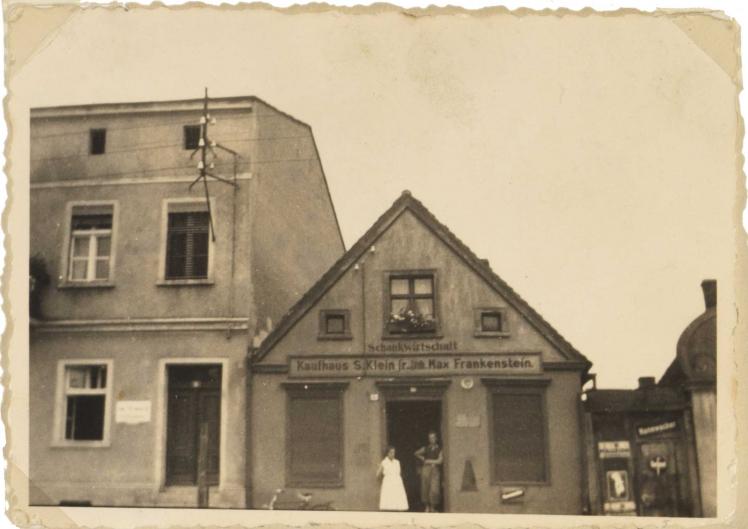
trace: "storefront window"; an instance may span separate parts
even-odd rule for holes
[[[491,395],[492,421],[492,444],[493,482],[498,483],[542,483],[548,481],[546,435],[544,408],[544,394],[542,388],[495,388]]]
[[[428,273],[426,274],[397,274],[389,277],[389,308],[387,326],[387,333],[392,334],[410,334],[431,333],[435,332],[437,327],[435,301],[434,274]]]
[[[343,442],[342,391],[344,384],[291,384],[286,387],[288,394],[287,470],[287,485],[295,487],[303,486],[332,487],[342,486],[343,464]]]

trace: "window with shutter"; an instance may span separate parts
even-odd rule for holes
[[[303,486],[342,487],[343,465],[343,445],[342,388],[331,388],[326,384],[321,388],[316,388],[312,385],[305,385],[300,389],[294,386],[288,389],[287,475],[287,484],[294,487]]]
[[[209,219],[207,211],[192,211],[190,212],[169,212],[168,217],[168,226],[166,256],[166,268],[165,275],[166,279],[203,279],[208,277],[209,239]]]
[[[492,456],[493,464],[492,475],[494,483],[541,483],[547,481],[547,459],[544,407],[544,394],[542,389],[517,392],[506,390],[493,392],[491,396],[492,402]]]

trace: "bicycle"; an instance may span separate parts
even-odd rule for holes
[[[262,506],[268,510],[335,510],[332,506],[332,501],[317,503],[312,503],[313,494],[309,493],[297,492],[292,499],[280,499],[281,494],[288,492],[284,489],[280,488],[275,490],[273,496],[268,504]]]

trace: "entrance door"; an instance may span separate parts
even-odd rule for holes
[[[659,440],[641,444],[638,465],[640,516],[670,516],[689,515],[682,511],[679,490],[679,475],[684,469],[679,468],[674,442],[670,440]]]
[[[166,467],[166,485],[197,485],[199,440],[200,426],[206,423],[208,432],[207,462],[208,468],[207,476],[209,485],[217,485],[219,481],[220,409],[221,365],[180,365],[168,366],[167,448]]]
[[[429,431],[435,431],[439,437],[439,444],[443,447],[441,431],[441,401],[435,400],[398,400],[387,402],[386,406],[387,428],[387,443],[395,447],[396,451],[396,457],[400,462],[403,481],[407,493],[410,511],[423,511],[425,507],[420,498],[420,487],[419,462],[414,454],[416,450],[427,444]]]

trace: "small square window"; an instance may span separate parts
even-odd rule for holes
[[[90,155],[100,155],[105,153],[106,149],[106,129],[90,129]]]
[[[345,310],[322,310],[320,313],[320,318],[319,339],[350,339],[349,311]]]
[[[475,337],[501,337],[508,336],[508,333],[505,308],[481,308],[474,311],[475,327]]]
[[[483,312],[481,315],[481,330],[484,332],[502,332],[502,317],[501,313],[497,312]]]
[[[199,142],[201,135],[201,125],[185,125],[184,128],[184,150],[196,150],[199,146]]]

